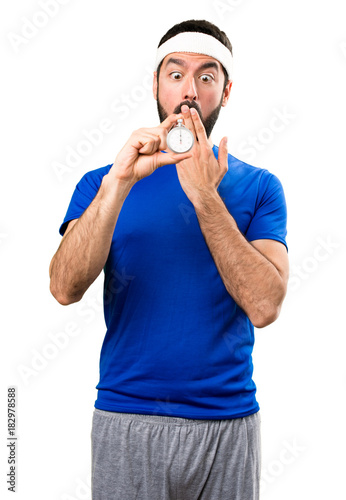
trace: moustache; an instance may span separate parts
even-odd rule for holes
[[[176,106],[173,112],[174,114],[178,114],[181,113],[181,107],[182,105],[186,105],[190,108],[195,108],[199,114],[202,120],[202,114],[201,110],[199,106],[196,102],[192,101],[185,100],[180,103],[180,104]]]

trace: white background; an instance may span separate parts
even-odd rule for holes
[[[234,82],[228,106],[223,109],[212,136],[215,145],[227,134],[230,154],[277,175],[284,186],[289,214],[287,238],[291,268],[289,290],[280,318],[267,328],[255,331],[254,376],[262,418],[262,497],[267,500],[345,498],[345,384],[344,267],[345,229],[344,205],[346,49],[345,6],[341,0],[319,1],[236,0],[204,1],[109,1],[72,0],[50,5],[50,15],[41,15],[49,1],[18,1],[1,5],[1,217],[0,221],[1,307],[0,490],[2,498],[13,498],[7,491],[7,386],[16,384],[18,396],[17,440],[17,500],[90,500],[90,438],[92,414],[97,391],[99,355],[105,331],[101,306],[102,276],[93,284],[80,303],[63,308],[49,293],[48,265],[61,240],[58,231],[75,186],[85,172],[111,163],[133,129],[158,124],[156,104],[149,89],[156,48],[161,37],[175,23],[192,18],[210,20],[226,31],[234,48]],[[80,148],[86,132],[96,128],[106,118],[113,128],[66,170],[68,152]],[[66,344],[52,352],[53,336]],[[56,164],[66,165],[58,176]],[[41,28],[28,28],[33,21]],[[274,121],[278,114],[286,118]]]

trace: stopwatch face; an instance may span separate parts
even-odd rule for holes
[[[173,152],[178,153],[184,153],[189,151],[192,147],[194,143],[194,137],[192,133],[189,129],[184,126],[180,125],[175,127],[168,133],[167,138],[167,145]]]

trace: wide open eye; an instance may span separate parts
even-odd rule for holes
[[[215,79],[210,75],[208,74],[204,74],[202,75],[201,75],[200,79],[201,79],[203,83],[209,83]]]
[[[180,72],[174,71],[176,72],[172,72],[170,75],[173,79],[178,80],[180,80],[182,76]]]

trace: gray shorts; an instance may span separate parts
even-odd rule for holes
[[[93,413],[91,437],[92,447],[92,500],[258,500],[261,469],[261,420],[259,412],[242,418],[218,420],[198,420],[176,417],[122,413],[99,410],[95,408]]]

